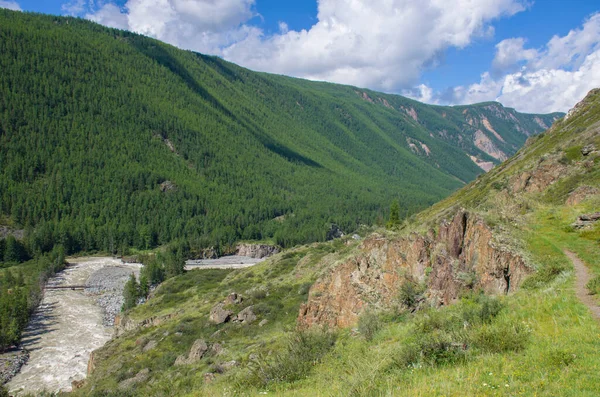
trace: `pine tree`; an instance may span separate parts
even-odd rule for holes
[[[390,209],[390,216],[386,226],[389,229],[393,228],[398,225],[400,224],[400,220],[399,213],[400,210],[398,201],[394,201],[391,206]]]
[[[140,288],[134,274],[132,273],[129,279],[125,285],[123,294],[124,298],[124,302],[122,308],[123,311],[129,310],[137,305],[137,301],[140,295]]]

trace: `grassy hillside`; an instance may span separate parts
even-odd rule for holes
[[[347,232],[387,217],[387,210],[394,199],[400,202],[401,216],[409,215],[443,198],[482,172],[472,160],[499,162],[475,144],[485,134],[486,149],[512,155],[530,135],[543,131],[558,115],[523,115],[495,103],[453,108],[428,106],[399,96],[386,95],[349,87],[252,72],[222,60],[182,50],[136,34],[105,28],[85,20],[14,12],[1,9],[0,18],[0,223],[26,230],[28,253],[47,252],[60,243],[68,253],[83,251],[123,252],[129,247],[145,249],[175,241],[194,251],[213,246],[223,250],[239,239],[272,239],[284,246],[323,240],[331,222]]]
[[[573,267],[564,251],[573,252],[585,262],[594,278],[589,287],[597,294],[600,277],[600,223],[579,230],[571,226],[578,216],[600,209],[600,135],[600,90],[592,92],[569,116],[532,141],[509,161],[405,223],[396,231],[379,230],[363,243],[348,238],[288,250],[253,268],[233,271],[193,271],[165,282],[150,300],[127,314],[128,318],[138,322],[151,317],[157,320],[158,326],[140,327],[118,337],[94,354],[94,372],[80,393],[84,395],[255,395],[259,393],[296,396],[346,396],[350,395],[445,396],[485,395],[596,396],[600,365],[598,333],[599,323],[575,296]],[[531,273],[513,294],[489,297],[468,286],[454,304],[440,308],[423,306],[412,312],[421,291],[400,287],[396,304],[364,309],[355,328],[336,330],[296,330],[296,320],[301,303],[309,299],[309,286],[332,271],[370,251],[366,241],[391,241],[406,236],[415,239],[414,231],[424,233],[443,219],[453,216],[459,207],[478,215],[493,230],[494,242],[524,258]],[[245,297],[243,304],[225,306],[235,311],[252,304],[258,319],[252,324],[229,323],[216,325],[207,320],[212,307],[233,291]],[[196,363],[173,367],[176,357],[188,353],[193,341],[200,338],[222,349],[212,350]],[[148,368],[149,376],[131,388],[122,382]],[[157,343],[154,348],[144,351],[150,340]]]

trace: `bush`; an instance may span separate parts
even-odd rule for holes
[[[408,367],[422,364],[434,366],[441,365],[448,365],[463,361],[467,358],[467,350],[468,346],[464,337],[456,333],[449,333],[437,330],[431,333],[417,334],[416,338],[404,345],[396,355],[393,362],[400,367]]]
[[[320,330],[308,330],[306,331],[296,331],[288,338],[285,350],[277,354],[269,361],[263,360],[259,360],[251,370],[250,375],[244,382],[256,387],[264,387],[271,383],[288,382],[292,382],[303,379],[309,374],[312,369],[335,344],[337,335],[332,332]]]
[[[462,318],[466,324],[473,326],[490,323],[500,312],[504,306],[497,298],[488,296],[483,294],[480,294],[473,298],[463,300],[461,308],[461,312]]]
[[[409,309],[415,309],[420,299],[423,292],[423,288],[413,281],[407,279],[401,284],[399,293],[399,297],[400,303]]]
[[[574,146],[569,148],[565,150],[565,154],[564,156],[569,162],[576,161],[580,160],[583,156],[581,152],[582,147],[583,146],[579,145],[578,146]]]
[[[600,294],[600,276],[596,276],[587,283],[586,286],[589,291],[589,294],[594,295]]]
[[[570,365],[575,359],[576,355],[570,352],[556,349],[549,352],[548,357],[548,361],[551,366],[558,367],[562,367]]]
[[[475,331],[470,338],[474,346],[485,352],[494,353],[515,352],[523,350],[526,346],[529,338],[529,333],[527,328],[523,325],[519,323],[514,324],[506,323],[496,323],[491,325],[485,324]]]
[[[546,285],[552,281],[559,275],[563,272],[567,270],[565,266],[555,260],[551,260],[548,264],[546,264],[543,268],[539,270],[534,274],[525,279],[521,286],[522,288],[531,290],[542,287]]]
[[[382,320],[378,314],[367,310],[360,315],[358,322],[358,330],[363,337],[368,341],[371,341],[377,332],[381,329],[383,324]]]

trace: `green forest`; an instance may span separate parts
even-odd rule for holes
[[[145,249],[177,241],[193,253],[204,247],[214,247],[223,252],[238,240],[271,240],[285,247],[324,239],[332,222],[348,233],[361,225],[384,221],[391,201],[399,201],[401,218],[430,205],[477,176],[482,171],[465,155],[465,151],[487,158],[466,140],[455,139],[469,124],[459,121],[463,109],[427,106],[399,96],[379,94],[350,87],[252,72],[217,58],[178,49],[155,40],[128,32],[106,28],[85,20],[0,10],[0,221],[25,230],[27,252],[31,257],[50,251],[59,243],[67,253],[100,251],[121,254],[129,247]],[[416,153],[409,146],[413,139],[427,145],[432,156]],[[400,109],[412,105],[423,117],[418,123]],[[528,129],[536,127],[530,116],[514,112]],[[433,135],[431,130],[444,130],[445,140]],[[524,134],[513,150],[525,142]]]

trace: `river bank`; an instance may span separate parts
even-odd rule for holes
[[[62,391],[70,391],[72,382],[84,379],[87,372],[87,364],[92,351],[102,346],[112,337],[114,316],[121,310],[123,286],[132,272],[138,276],[141,268],[140,264],[125,264],[120,260],[112,258],[87,258],[67,259],[69,264],[66,269],[48,281],[47,287],[81,286],[86,285],[86,289],[46,289],[41,303],[32,318],[24,333],[21,344],[30,354],[29,360],[21,369],[6,385],[11,393],[16,396],[28,393],[37,394],[44,390],[53,392]]]

